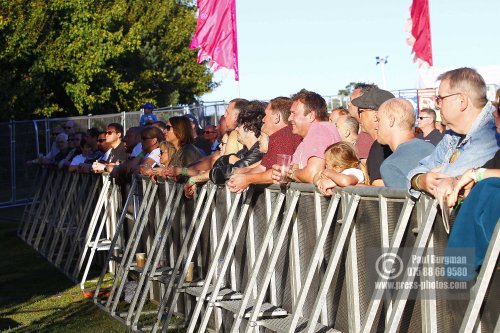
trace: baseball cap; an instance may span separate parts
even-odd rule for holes
[[[201,126],[200,128],[199,123],[197,119],[193,114],[189,113],[188,113],[184,115],[186,117],[193,123],[197,126],[196,127],[201,129]]]
[[[144,103],[141,107],[141,108],[146,109],[154,109],[155,107],[152,103],[148,102],[146,103]]]
[[[395,97],[391,92],[374,87],[367,91],[362,95],[352,100],[351,103],[355,106],[359,108],[367,109],[378,110],[381,104],[390,99],[395,98]]]

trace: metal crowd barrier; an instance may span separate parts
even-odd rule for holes
[[[182,326],[189,332],[221,331],[226,332],[274,331],[279,332],[494,332],[500,331],[497,263],[500,250],[499,226],[496,228],[476,283],[460,292],[424,287],[449,283],[444,276],[437,274],[414,275],[416,267],[423,272],[439,272],[438,264],[424,259],[430,256],[443,257],[447,236],[436,201],[424,195],[416,201],[403,190],[373,187],[350,187],[337,190],[331,198],[325,198],[311,185],[293,183],[287,188],[256,186],[241,194],[231,194],[227,188],[208,183],[200,187],[194,201],[183,197],[183,185],[160,179],[155,182],[145,177],[135,177],[129,188],[115,184],[107,175],[81,175],[43,169],[33,205],[26,209],[18,234],[83,288],[98,250],[108,255],[99,257],[102,268],[93,299],[96,305],[135,331],[165,331],[174,326]],[[135,261],[138,252],[147,253],[144,267]],[[394,273],[405,260],[405,267],[395,279],[384,272]],[[395,283],[404,286],[417,284],[418,288],[388,288]],[[374,266],[381,258],[385,260],[382,273]]]

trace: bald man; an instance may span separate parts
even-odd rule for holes
[[[433,144],[416,138],[414,133],[415,119],[415,112],[410,102],[404,99],[398,98],[394,98],[388,100],[381,105],[377,114],[377,129],[378,133],[377,140],[380,144],[388,145],[394,153],[385,159],[380,168],[381,175],[385,186],[390,187],[405,188],[407,181],[407,173],[418,165],[420,160],[431,154],[435,148]]]

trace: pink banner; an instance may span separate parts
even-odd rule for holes
[[[221,68],[234,69],[235,73],[235,80],[239,81],[237,38],[236,19],[236,9],[235,0],[198,0],[198,6],[199,10],[196,31],[190,45],[191,49],[200,48],[198,55],[198,64],[209,58],[209,66],[215,71]]]
[[[411,8],[411,17],[408,21],[407,31],[411,32],[411,34],[407,39],[407,43],[412,47],[412,51],[414,54],[414,61],[423,62],[431,66],[433,66],[431,37],[430,22],[429,7],[428,0],[413,0]]]

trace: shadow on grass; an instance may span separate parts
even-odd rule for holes
[[[0,251],[4,259],[0,261],[0,270],[2,273],[0,276],[0,308],[4,311],[8,312],[15,311],[17,304],[24,303],[29,300],[34,300],[56,294],[73,286],[73,284],[61,273],[34,250],[17,237],[16,232],[17,223],[2,223],[0,226]]]
[[[19,332],[128,332],[127,328],[112,319],[105,313],[98,309],[90,300],[82,298],[82,294],[78,286],[76,286],[32,248],[16,236],[17,222],[0,218],[0,252],[4,258],[0,260],[0,310],[0,331]]]
[[[29,326],[17,327],[10,332],[131,332],[128,329],[112,319],[105,313],[96,308],[92,302],[88,300],[82,300],[72,303],[67,306],[56,311],[51,314],[33,322]]]

